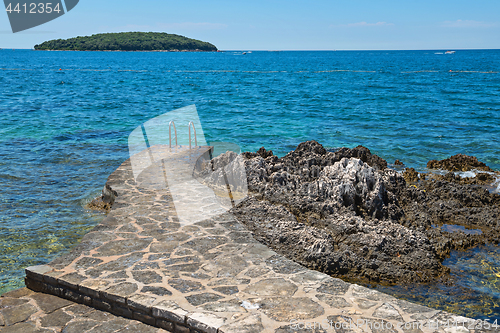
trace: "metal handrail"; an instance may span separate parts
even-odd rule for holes
[[[177,134],[175,124],[173,120],[169,122],[169,147],[171,148],[172,144],[171,146],[172,141],[171,134],[171,127],[173,124],[174,129],[175,141],[175,146],[177,146],[178,145],[177,140]]]
[[[192,143],[191,136],[191,124],[193,129],[194,134],[195,144],[195,148],[197,145],[197,140],[195,127],[193,122],[191,120],[188,124],[189,134],[189,147],[191,150],[191,141]]]

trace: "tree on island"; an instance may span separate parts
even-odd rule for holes
[[[35,50],[68,50],[91,51],[217,51],[217,49],[213,44],[173,34],[152,32],[123,32],[121,33],[106,33],[83,37],[80,36],[75,38],[50,40],[34,46]]]

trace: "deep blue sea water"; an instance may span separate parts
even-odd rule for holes
[[[82,236],[102,219],[103,215],[84,209],[85,203],[98,195],[108,176],[128,157],[127,137],[134,128],[151,118],[180,107],[196,104],[208,141],[232,141],[246,150],[254,151],[263,146],[282,156],[303,141],[314,139],[328,148],[365,146],[391,163],[398,159],[418,170],[425,170],[427,160],[445,158],[458,153],[473,155],[494,169],[500,170],[500,50],[479,50],[457,51],[454,55],[436,54],[444,51],[253,52],[244,55],[240,52],[206,53],[128,52],[56,52],[0,49],[0,293],[22,286],[23,267],[46,263],[77,243]],[[451,291],[444,286],[407,286],[401,289],[379,287],[385,291],[458,313],[481,318],[500,317],[498,279],[500,275],[500,252],[492,246],[463,253],[456,253],[446,262],[462,282]],[[490,269],[472,269],[479,257]],[[465,300],[456,295],[466,293]]]

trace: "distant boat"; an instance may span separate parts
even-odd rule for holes
[[[453,54],[457,51],[446,51],[445,54]]]

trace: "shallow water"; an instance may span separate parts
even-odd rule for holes
[[[254,151],[263,146],[282,156],[303,141],[314,139],[329,148],[365,146],[391,163],[397,159],[418,170],[425,170],[427,160],[445,158],[458,153],[473,155],[494,169],[500,170],[500,50],[459,51],[453,55],[438,54],[434,51],[296,52],[254,52],[244,55],[240,52],[214,53],[96,52],[48,52],[24,50],[0,50],[0,239],[0,293],[21,286],[25,266],[46,263],[74,245],[82,236],[103,218],[101,214],[84,210],[84,204],[99,193],[107,178],[128,156],[127,137],[134,128],[151,118],[180,107],[196,104],[208,141],[234,142],[244,149]],[[415,296],[434,306],[477,317],[499,315],[497,294],[494,279],[485,270],[486,287],[478,288],[472,274],[459,274],[461,291],[467,290],[465,297],[437,285],[430,293],[418,286]],[[495,250],[483,249],[470,252],[460,260],[446,262],[452,269],[464,266],[478,272],[484,272],[474,260],[482,255],[494,267],[499,262]],[[484,299],[491,303],[477,303],[473,311],[459,304],[474,299]]]
[[[441,284],[394,286],[389,287],[374,285],[367,285],[380,291],[388,293],[396,297],[428,306],[434,308],[440,309],[465,316],[484,320],[488,319],[492,322],[497,319],[500,324],[500,250],[498,246],[490,245],[485,245],[465,252],[453,251],[450,257],[443,264],[451,268],[452,285]]]

